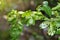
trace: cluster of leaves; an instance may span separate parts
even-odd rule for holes
[[[10,24],[10,35],[12,39],[12,40],[16,40],[18,36],[22,33],[23,29],[23,26],[26,25],[27,26],[34,25],[36,20],[38,20],[49,19],[45,17],[42,13],[37,11],[36,13],[36,11],[32,11],[30,10],[25,12],[14,10],[13,10],[9,13],[8,14],[7,18]]]
[[[7,17],[10,24],[10,32],[11,40],[16,40],[18,38],[16,37],[20,37],[18,36],[22,33],[24,25],[28,26],[33,25],[34,25],[36,20],[44,20],[39,26],[41,29],[48,28],[48,35],[54,36],[52,35],[56,34],[60,34],[60,24],[59,26],[60,22],[60,15],[58,11],[57,10],[56,11],[57,7],[52,8],[52,9],[48,6],[48,2],[45,1],[41,7],[40,5],[38,9],[37,7],[37,11],[31,11],[31,10],[23,12],[22,11],[12,10],[10,13],[9,12]],[[47,17],[42,14],[41,10],[45,12],[50,18]],[[58,10],[60,8],[59,6]]]
[[[40,27],[43,28],[41,29],[48,28],[48,35],[54,36],[52,35],[56,34],[60,34],[60,24],[59,26],[60,22],[60,13],[59,15],[60,11],[59,13],[60,6],[59,2],[58,5],[55,7],[51,9],[47,4],[49,3],[45,2],[44,3],[42,7],[40,7],[40,10],[42,10],[46,12],[46,14],[50,16],[50,18],[49,19],[44,21],[44,23],[43,21],[41,25],[40,23]]]
[[[19,18],[20,16],[16,10],[12,10],[8,15],[8,20],[10,24],[10,32],[11,40],[17,40],[18,37],[21,33],[23,29],[23,26]]]

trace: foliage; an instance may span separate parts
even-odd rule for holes
[[[35,25],[35,21],[38,20],[45,20],[38,26],[42,29],[48,28],[48,35],[53,36],[55,34],[60,34],[60,24],[59,26],[60,22],[60,18],[59,13],[57,10],[54,9],[57,7],[55,7],[51,9],[48,5],[44,4],[42,5],[44,6],[39,6],[37,9],[37,11],[31,11],[31,10],[23,12],[21,11],[13,10],[9,13],[8,14],[7,18],[8,17],[7,21],[8,20],[10,24],[10,32],[11,40],[16,40],[17,38],[18,36],[19,38],[19,34],[20,36],[23,30],[24,25],[28,26],[33,25]],[[46,14],[50,16],[50,18],[47,17],[42,14],[41,10],[45,12]]]
[[[45,28],[45,27],[48,28],[48,35],[50,35],[53,36],[54,34],[60,34],[58,30],[60,30],[59,28],[59,25],[60,23],[59,24],[60,16],[59,16],[59,12],[56,9],[58,9],[58,7],[55,7],[51,9],[48,5],[42,6],[42,7],[40,6],[39,8],[40,8],[40,10],[42,10],[42,8],[43,8],[44,10],[43,11],[45,11],[47,15],[49,15],[51,17],[43,22],[42,22],[42,24],[40,24],[40,26],[42,29]],[[44,9],[43,7],[45,7]],[[45,8],[47,8],[45,9]],[[58,5],[59,6],[59,5]],[[46,6],[46,7],[45,6]],[[42,26],[43,25],[43,26]]]
[[[11,40],[16,40],[19,35],[20,34],[21,34],[23,26],[22,23],[21,23],[19,18],[20,16],[16,10],[13,10],[9,13],[8,17],[9,15],[8,20],[10,23],[11,28],[10,26],[10,32]]]
[[[36,20],[42,20],[47,18],[42,14],[43,13],[36,11],[38,12],[33,11],[33,12],[30,10],[25,12],[14,10],[12,10],[9,14],[8,12],[8,17],[7,17],[10,24],[10,28],[11,26],[10,30],[10,34],[12,38],[12,40],[16,40],[16,36],[17,37],[22,33],[23,29],[23,25],[29,26],[30,25],[34,25]]]

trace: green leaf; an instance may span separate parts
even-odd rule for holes
[[[48,30],[48,35],[49,35],[53,36],[55,33],[55,31],[52,25],[51,24]]]
[[[46,5],[43,5],[42,10],[46,12],[46,14],[50,16],[51,18],[52,12],[52,11],[50,7]]]
[[[56,34],[60,34],[60,29],[57,29]]]
[[[52,10],[56,10],[60,9],[60,3],[58,3],[58,5],[52,8]]]
[[[28,19],[27,24],[28,25],[34,25],[35,24],[35,20],[32,18],[30,19]]]

